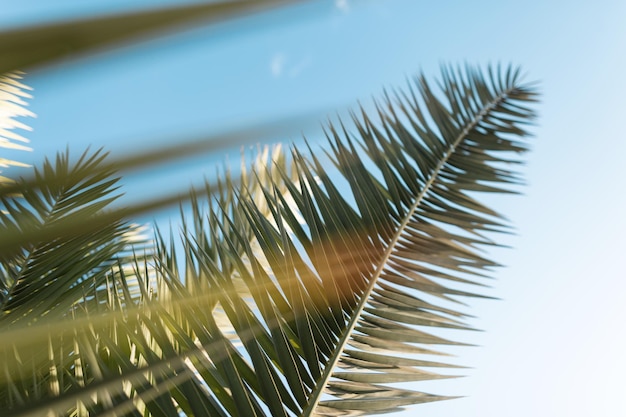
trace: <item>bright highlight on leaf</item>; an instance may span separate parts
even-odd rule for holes
[[[23,73],[15,71],[0,76],[0,148],[15,150],[31,151],[32,149],[24,144],[30,141],[14,131],[20,129],[30,131],[31,128],[18,120],[16,118],[25,117],[34,117],[35,115],[24,107],[28,105],[25,99],[32,98],[28,92],[31,88],[21,83]],[[3,157],[0,152],[0,167],[5,168],[12,166],[28,167],[29,165]],[[8,180],[0,176],[0,182]]]

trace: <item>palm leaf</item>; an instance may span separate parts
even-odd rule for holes
[[[29,323],[45,318],[57,318],[66,316],[71,310],[72,305],[103,283],[107,272],[126,246],[133,229],[120,218],[94,231],[72,228],[71,233],[53,240],[32,241],[11,251],[3,251],[0,257],[0,324],[10,327],[20,322]],[[24,185],[23,181],[16,181],[20,197],[0,197],[0,234],[25,233],[34,235],[58,224],[71,224],[71,218],[94,218],[120,195],[115,195],[119,178],[113,177],[113,172],[97,169],[106,156],[101,151],[91,155],[83,154],[73,166],[69,160],[69,154],[59,154],[54,163],[46,160],[42,169],[34,171],[38,186]]]
[[[111,15],[42,24],[5,30],[0,32],[0,54],[4,57],[0,66],[0,73],[41,66],[102,49],[108,46],[122,44],[186,25],[226,20],[233,17],[266,10],[281,5],[293,3],[293,0],[239,0],[237,1],[214,1],[203,4],[191,4],[159,9],[147,9]]]
[[[537,97],[531,86],[521,84],[518,69],[489,68],[487,72],[445,69],[438,93],[420,76],[406,93],[398,92],[377,106],[377,122],[363,111],[353,117],[354,129],[351,133],[343,123],[326,128],[329,145],[325,158],[312,151],[310,158],[294,148],[290,167],[270,163],[249,173],[241,183],[228,177],[204,193],[213,196],[204,212],[197,203],[184,227],[182,259],[177,257],[178,245],[159,236],[153,265],[138,262],[130,279],[121,268],[106,277],[107,299],[95,310],[59,324],[45,322],[26,333],[21,327],[5,330],[0,347],[9,364],[2,380],[3,404],[14,415],[37,415],[45,408],[61,414],[146,415],[353,415],[392,411],[407,405],[448,398],[397,387],[398,383],[450,377],[422,369],[456,367],[422,357],[441,352],[433,345],[463,345],[437,335],[428,329],[468,329],[458,308],[460,298],[482,296],[466,289],[479,286],[494,264],[480,249],[494,244],[488,234],[508,231],[503,219],[477,200],[478,192],[511,192],[520,181],[513,170],[524,147],[525,126],[535,115],[527,106]],[[27,364],[14,353],[43,334],[48,353]],[[136,282],[140,296],[130,295],[131,281]]]
[[[483,232],[506,230],[500,218],[473,198],[475,189],[492,191],[519,181],[499,160],[498,154],[510,155],[525,150],[517,137],[525,134],[521,127],[534,115],[523,103],[535,100],[533,91],[518,84],[518,72],[510,69],[503,73],[484,75],[470,69],[465,72],[444,72],[444,95],[447,103],[440,100],[422,77],[415,81],[424,104],[420,104],[412,91],[409,96],[398,95],[395,107],[388,98],[377,126],[364,112],[360,119],[353,118],[359,135],[355,137],[330,125],[328,132],[331,146],[329,157],[351,190],[350,198],[336,186],[337,180],[317,157],[309,161],[294,150],[294,160],[299,176],[298,184],[283,178],[307,226],[303,227],[281,193],[274,188],[264,189],[273,218],[271,222],[251,201],[244,206],[245,221],[235,218],[221,229],[234,230],[241,224],[252,223],[255,235],[271,268],[268,272],[258,263],[246,267],[234,253],[243,246],[249,258],[255,258],[242,232],[217,261],[206,261],[206,273],[254,365],[259,388],[232,394],[235,404],[248,398],[262,398],[273,416],[290,411],[305,415],[344,412],[382,411],[411,403],[443,398],[379,385],[443,377],[420,369],[444,364],[404,360],[398,353],[424,345],[459,344],[425,332],[424,327],[465,328],[456,318],[462,314],[433,304],[437,298],[449,300],[457,296],[473,297],[480,295],[449,287],[444,281],[472,283],[495,264],[476,252],[476,246],[491,244]],[[217,288],[227,288],[232,269],[239,271],[250,290],[259,311],[248,309],[234,291],[217,292]],[[338,399],[323,399],[328,392],[337,394]],[[274,387],[264,394],[262,387]]]

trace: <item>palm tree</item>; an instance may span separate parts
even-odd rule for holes
[[[157,231],[153,244],[137,238],[136,227],[128,223],[131,216],[178,200],[170,195],[122,209],[109,206],[118,196],[116,170],[163,160],[161,151],[147,157],[108,162],[104,152],[86,152],[73,164],[67,152],[46,163],[30,177],[0,189],[0,333],[0,407],[12,416],[64,415],[229,416],[353,415],[393,411],[404,406],[448,398],[399,387],[398,383],[450,377],[423,368],[455,368],[449,364],[424,358],[441,352],[433,345],[460,345],[432,333],[430,329],[469,329],[455,303],[461,298],[482,296],[467,290],[496,265],[480,249],[494,244],[489,235],[508,230],[503,218],[476,199],[481,192],[507,192],[520,180],[512,169],[525,149],[525,127],[535,115],[528,106],[537,96],[532,86],[521,83],[518,68],[444,68],[437,92],[421,75],[405,91],[386,96],[378,103],[376,119],[360,108],[349,123],[328,124],[323,158],[310,143],[305,149],[263,150],[251,168],[236,175],[228,173],[189,194],[191,214],[182,216],[181,243]],[[29,57],[25,65],[50,57]]]

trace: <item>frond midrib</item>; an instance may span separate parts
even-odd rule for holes
[[[509,87],[501,92],[476,115],[463,129],[448,149],[433,171],[430,177],[406,214],[393,237],[389,242],[386,249],[381,258],[377,268],[372,275],[368,286],[363,293],[342,336],[338,340],[337,347],[325,366],[324,371],[311,394],[309,401],[301,416],[308,417],[312,415],[321,399],[323,393],[342,355],[377,282],[385,268],[398,241],[409,224],[412,217],[419,207],[438,177],[442,169],[461,143],[474,128],[497,106],[508,97],[515,87]]]

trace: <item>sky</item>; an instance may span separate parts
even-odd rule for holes
[[[103,146],[117,154],[226,130],[243,124],[274,120],[287,112],[319,114],[320,121],[379,96],[384,88],[405,87],[407,78],[421,71],[434,80],[442,63],[514,63],[522,66],[529,81],[538,81],[543,100],[537,107],[539,118],[523,172],[528,183],[522,196],[494,198],[492,204],[513,222],[518,235],[500,238],[513,249],[492,250],[492,257],[507,267],[498,270],[490,294],[502,300],[473,302],[468,312],[478,317],[470,323],[484,331],[455,337],[481,346],[457,351],[457,363],[471,367],[463,379],[435,382],[423,390],[465,398],[417,406],[397,415],[486,417],[557,416],[625,416],[626,336],[622,319],[626,318],[626,271],[624,251],[626,192],[624,116],[626,109],[626,1],[456,1],[420,2],[413,0],[340,0],[315,2],[225,24],[198,27],[142,43],[33,71],[25,81],[34,88],[30,108],[38,117],[26,122],[35,129],[27,134],[35,151],[20,159],[33,163],[68,146],[74,151]],[[0,1],[0,28],[44,20],[119,10],[128,6],[122,1]],[[156,173],[126,188],[129,199],[162,187],[179,188],[215,170],[216,158],[207,158],[207,164]],[[288,142],[300,138],[298,130],[277,140]],[[134,1],[134,7],[152,2]]]

